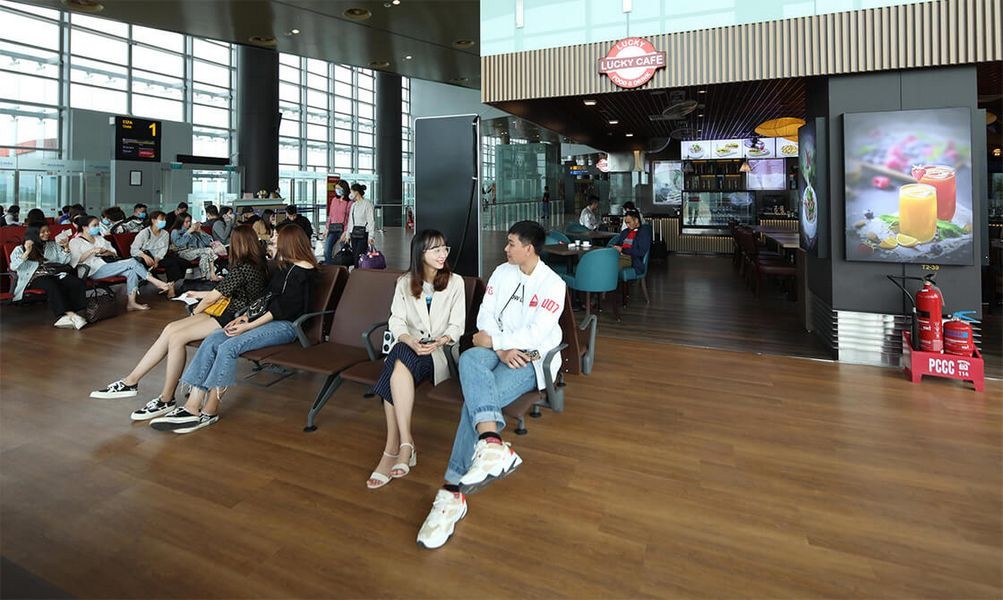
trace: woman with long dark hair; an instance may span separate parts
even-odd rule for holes
[[[171,235],[166,229],[167,225],[166,213],[159,211],[154,211],[150,217],[150,225],[139,232],[133,240],[130,251],[131,256],[151,271],[159,267],[164,267],[167,283],[167,289],[161,289],[160,293],[166,293],[168,298],[173,298],[175,294],[175,282],[184,278],[187,269],[177,254],[170,249]]]
[[[324,263],[332,264],[335,251],[335,246],[342,237],[349,219],[349,214],[352,204],[350,187],[346,180],[339,180],[335,186],[335,195],[328,207],[328,213],[324,257]]]
[[[215,263],[217,256],[212,247],[212,236],[201,231],[201,223],[193,221],[192,216],[187,213],[183,213],[176,218],[170,234],[171,247],[182,260],[189,261],[198,260],[200,273],[203,278],[215,282],[221,279],[216,273]]]
[[[367,482],[367,487],[374,489],[385,486],[393,478],[404,477],[416,463],[416,451],[411,432],[411,420],[416,385],[430,378],[435,386],[449,377],[445,346],[459,341],[465,326],[465,293],[462,277],[452,273],[446,261],[450,250],[444,235],[436,230],[425,230],[414,236],[411,245],[411,259],[409,271],[399,278],[393,298],[388,327],[396,341],[385,359],[383,370],[372,391],[383,399],[387,427],[387,436],[382,458]]]
[[[45,290],[49,308],[58,319],[55,323],[55,327],[81,329],[87,322],[84,317],[76,312],[86,307],[85,285],[70,266],[72,258],[68,250],[68,239],[59,243],[52,241],[49,226],[43,223],[29,225],[25,231],[23,243],[15,248],[10,257],[10,269],[18,275],[14,292],[14,301],[22,300],[24,291],[30,287]]]
[[[74,268],[85,264],[89,269],[88,277],[96,279],[119,276],[125,276],[128,296],[127,310],[149,310],[148,305],[138,303],[138,288],[141,281],[149,282],[162,292],[168,291],[168,285],[156,278],[141,264],[134,260],[119,260],[117,254],[108,241],[102,236],[98,217],[83,215],[75,219],[77,234],[68,242],[71,255],[71,264]]]
[[[265,294],[240,313],[221,330],[214,331],[203,342],[180,380],[190,386],[191,391],[186,405],[152,421],[151,426],[159,430],[171,430],[177,433],[189,433],[217,422],[220,401],[227,388],[236,383],[236,364],[240,355],[248,351],[293,342],[297,336],[293,321],[309,311],[317,265],[310,242],[302,228],[291,224],[277,228],[276,253],[278,268],[271,278]]]
[[[263,242],[268,242],[271,238],[275,230],[275,213],[273,209],[265,209],[259,219],[253,222],[252,226],[257,235],[259,240]]]
[[[120,398],[136,396],[140,380],[166,358],[167,363],[162,393],[131,414],[133,420],[148,420],[164,414],[175,408],[174,396],[186,359],[186,345],[190,342],[203,339],[232,321],[235,315],[264,293],[266,279],[266,262],[264,252],[253,231],[247,226],[240,226],[232,231],[229,254],[230,270],[212,291],[186,293],[188,297],[199,300],[191,315],[166,325],[158,338],[128,375],[91,394],[91,398]],[[215,306],[220,310],[211,310]]]

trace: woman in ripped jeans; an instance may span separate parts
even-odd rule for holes
[[[180,379],[192,388],[186,405],[150,422],[154,429],[179,433],[189,433],[217,422],[220,400],[227,388],[235,384],[237,360],[243,352],[293,342],[297,336],[292,322],[309,310],[316,272],[317,262],[308,238],[301,227],[291,223],[280,226],[276,231],[275,255],[279,267],[270,279],[265,297],[251,305],[247,312],[238,316],[221,329],[206,337]]]

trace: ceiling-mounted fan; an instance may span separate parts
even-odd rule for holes
[[[668,121],[681,120],[698,108],[698,102],[694,100],[684,100],[673,104],[663,110],[660,114],[654,115],[648,115],[649,120],[654,122],[661,121]]]

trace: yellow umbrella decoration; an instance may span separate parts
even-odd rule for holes
[[[764,137],[781,137],[796,142],[798,139],[798,129],[806,123],[803,119],[791,117],[783,117],[781,118],[773,119],[762,123],[755,128],[755,133]]]

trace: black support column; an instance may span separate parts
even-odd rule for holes
[[[401,77],[396,74],[377,71],[375,82],[376,105],[375,110],[376,129],[375,146],[375,160],[376,172],[379,178],[379,192],[378,204],[401,204],[403,196],[402,155],[401,90]],[[402,215],[400,209],[394,207],[383,210],[383,226],[402,226]]]
[[[278,149],[280,116],[278,107],[279,97],[279,59],[277,51],[253,46],[237,45],[237,76],[238,120],[237,125],[238,147],[238,164],[243,167],[243,191],[254,193],[263,189],[270,192],[278,189]]]

